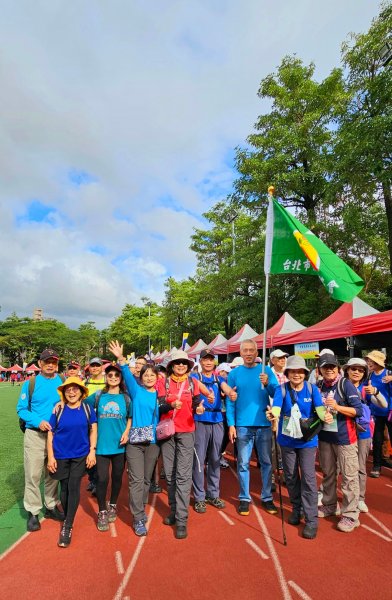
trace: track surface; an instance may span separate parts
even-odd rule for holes
[[[162,525],[162,520],[168,513],[166,492],[150,497],[148,537],[137,538],[131,529],[127,498],[126,473],[119,503],[119,516],[109,532],[99,532],[95,527],[96,501],[84,491],[86,479],[82,484],[82,500],[76,518],[71,546],[67,550],[56,547],[60,524],[43,519],[41,532],[26,535],[2,555],[0,563],[1,598],[16,600],[68,599],[159,600],[182,598],[189,600],[226,599],[240,596],[248,600],[290,599],[335,600],[353,598],[357,600],[391,598],[392,574],[390,567],[392,555],[392,470],[383,469],[383,475],[379,480],[368,479],[367,501],[371,513],[361,515],[361,527],[349,535],[336,530],[337,518],[320,519],[318,538],[312,541],[303,539],[300,534],[303,524],[298,528],[286,524],[287,546],[283,545],[280,515],[270,516],[260,508],[260,474],[252,462],[251,477],[253,502],[249,517],[241,517],[236,513],[238,488],[236,473],[232,468],[222,471],[221,495],[226,502],[226,509],[221,512],[210,506],[204,515],[196,514],[191,507],[188,527],[189,537],[185,540],[175,540],[173,528]],[[285,521],[290,513],[286,487],[282,486]]]

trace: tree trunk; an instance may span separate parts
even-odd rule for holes
[[[389,182],[383,182],[382,185],[384,200],[387,219],[388,229],[388,248],[390,264],[390,271],[392,275],[392,202],[391,187]]]

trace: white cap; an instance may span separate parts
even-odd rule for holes
[[[274,358],[288,357],[289,355],[289,354],[284,352],[280,349],[276,349],[270,353],[269,358],[270,360]]]
[[[238,356],[239,357],[235,357],[233,360],[230,364],[230,365],[232,368],[235,367],[242,366],[244,365],[244,361],[242,357]]]
[[[231,371],[231,367],[227,362],[223,362],[217,366],[216,370],[218,373],[222,371],[224,371],[227,373],[229,373]]]
[[[326,348],[324,348],[318,353],[320,354],[316,354],[316,357],[321,357],[322,355],[329,354],[334,355],[334,351],[330,349]]]

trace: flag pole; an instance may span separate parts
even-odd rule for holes
[[[262,363],[262,372],[263,374],[265,369],[266,355],[267,331],[268,315],[269,284],[270,269],[272,245],[272,233],[269,221],[268,216],[272,214],[272,201],[275,191],[275,187],[271,185],[268,188],[268,194],[269,200],[267,214],[266,241],[265,239],[265,257],[264,261],[265,281],[264,317],[263,330],[263,340]]]

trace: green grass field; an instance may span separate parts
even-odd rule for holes
[[[16,413],[16,404],[21,388],[17,386],[13,387],[7,383],[1,383],[0,386],[0,494],[0,515],[22,499],[24,486],[23,457],[23,434],[19,428],[18,417]]]

